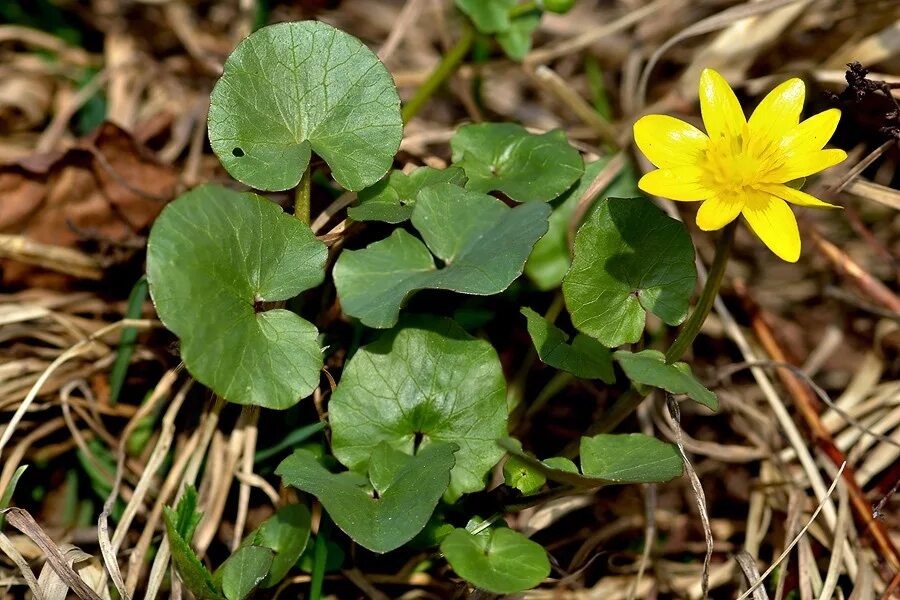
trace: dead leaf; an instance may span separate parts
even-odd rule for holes
[[[71,248],[87,245],[101,249],[131,243],[148,227],[175,192],[177,173],[172,167],[161,163],[126,131],[111,123],[105,123],[89,136],[80,140],[68,150],[32,155],[0,166],[0,233],[20,235],[37,242]],[[32,284],[33,265],[3,261],[3,283],[10,285]]]

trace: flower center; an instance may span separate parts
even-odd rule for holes
[[[765,183],[769,183],[769,174],[775,167],[777,152],[757,136],[755,139],[751,138],[749,125],[745,124],[741,133],[735,136],[725,135],[718,138],[709,140],[703,165],[706,177],[704,182],[708,187],[730,193],[738,193],[749,189],[756,188]]]

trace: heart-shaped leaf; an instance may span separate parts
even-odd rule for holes
[[[399,147],[402,135],[399,97],[390,74],[374,54],[356,38],[319,21],[277,23],[260,29],[241,42],[225,63],[224,72],[211,93],[208,126],[211,146],[229,173],[244,184],[263,190],[283,190],[296,186],[310,162],[311,151],[323,158],[331,168],[335,179],[348,190],[360,190],[374,183],[387,172]]]
[[[358,318],[368,327],[387,328],[396,324],[402,304],[412,292],[422,289],[440,289],[478,295],[491,295],[503,291],[521,274],[524,263],[535,242],[546,230],[550,207],[542,203],[529,203],[511,209],[498,199],[445,183],[429,186],[420,191],[412,215],[412,223],[422,236],[425,243],[399,228],[388,238],[371,244],[363,250],[342,252],[334,267],[333,276],[344,313]],[[432,252],[445,263],[443,268],[436,268]]]
[[[452,321],[445,319],[410,319],[402,327],[385,333],[374,342],[360,349],[345,365],[341,380],[329,403],[333,454],[350,469],[365,471],[374,450],[384,441],[409,455],[419,439],[424,446],[434,442],[450,442],[459,446],[448,497],[484,489],[484,474],[502,458],[503,452],[496,442],[506,434],[507,413],[505,380],[497,354],[489,343],[471,337]]]
[[[635,353],[624,351],[616,351],[614,356],[630,379],[636,383],[660,388],[675,394],[685,394],[692,399],[714,411],[718,411],[718,401],[716,395],[701,384],[693,375],[689,365],[683,362],[667,364],[663,353],[655,350],[645,350]]]
[[[358,221],[381,221],[391,223],[399,223],[410,218],[418,192],[426,187],[440,183],[450,183],[460,186],[464,185],[466,178],[462,169],[451,167],[442,170],[429,167],[419,167],[407,175],[401,171],[392,171],[384,178],[374,185],[358,192],[358,205],[348,208],[348,217]]]
[[[504,527],[488,529],[474,536],[465,529],[455,529],[441,543],[441,551],[456,573],[476,587],[498,594],[512,594],[533,588],[550,574],[550,566],[546,551],[540,544],[532,541],[520,533]]]
[[[573,263],[563,282],[563,292],[574,326],[609,347],[635,342],[640,338],[645,322],[645,311],[651,311],[669,325],[677,325],[685,319],[696,280],[693,244],[683,224],[667,216],[649,200],[610,198],[603,203],[580,228],[576,236]]]
[[[463,168],[468,178],[467,189],[479,192],[501,191],[515,201],[549,201],[559,196],[581,177],[584,171],[584,165],[580,153],[568,143],[565,133],[560,130],[554,130],[540,135],[532,134],[519,125],[508,123],[485,123],[461,126],[451,140],[452,158],[455,165]]]
[[[508,29],[496,35],[496,39],[508,57],[517,61],[523,60],[532,47],[532,35],[541,23],[541,13],[536,10],[531,12],[512,18]]]
[[[579,202],[609,162],[610,158],[604,158],[587,164],[583,175],[577,184],[564,193],[556,202],[560,202],[550,215],[548,232],[537,242],[525,266],[525,273],[540,290],[549,290],[557,288],[562,282],[565,275],[571,265],[569,237],[569,232],[572,220]],[[608,187],[599,191],[596,200],[600,201],[608,197],[631,198],[641,196],[632,166],[627,166],[613,180]],[[595,200],[590,209],[582,219],[591,215],[599,205]]]
[[[357,478],[329,472],[321,465],[313,454],[305,450],[297,450],[280,464],[276,472],[285,483],[316,496],[337,525],[356,542],[372,551],[382,553],[396,549],[411,539],[424,528],[450,481],[450,472],[454,464],[453,454],[455,447],[451,444],[432,443],[424,447],[399,470],[391,484],[377,498],[358,485]]]
[[[518,0],[456,0],[457,7],[470,18],[480,32],[490,34],[505,31],[510,28],[510,10],[517,4]]]
[[[323,243],[317,240],[307,225],[284,213],[279,206],[251,193],[239,193],[219,186],[204,185],[179,197],[164,209],[152,228],[148,243],[147,269],[151,295],[162,322],[181,339],[181,356],[192,376],[231,402],[281,409],[292,406],[316,387],[323,360],[314,325],[284,309],[257,312],[258,303],[285,300],[322,282],[327,251]]]
[[[261,588],[268,588],[278,584],[297,562],[307,545],[310,535],[311,516],[307,506],[298,503],[284,506],[260,525],[259,528],[245,538],[241,545],[252,545],[267,548],[275,553],[267,576],[259,583]]]
[[[221,566],[215,574],[215,578],[220,581],[222,590],[227,600],[244,600],[263,580],[268,574],[273,562],[273,551],[265,547],[248,545],[239,547]]]
[[[585,476],[607,480],[611,482],[623,483],[665,482],[683,474],[683,462],[675,446],[653,437],[642,434],[601,434],[591,437],[582,437],[580,446],[581,468]]]
[[[612,353],[596,340],[583,334],[577,334],[571,344],[567,343],[568,336],[560,329],[530,308],[522,308],[521,313],[527,318],[527,329],[541,361],[555,368],[563,370],[585,379],[599,379],[610,384],[616,381],[612,366]]]

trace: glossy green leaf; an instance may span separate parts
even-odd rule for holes
[[[683,472],[683,462],[675,446],[650,436],[634,433],[636,434],[602,434],[591,437],[581,437],[580,452],[582,473],[586,476],[621,483],[663,482],[681,476]]]
[[[261,588],[268,588],[277,585],[297,562],[307,545],[310,535],[311,516],[307,507],[300,503],[287,505],[283,507],[261,524],[259,528],[245,538],[241,545],[253,545],[270,549],[274,554],[268,574],[259,584]]]
[[[510,27],[509,11],[517,4],[518,0],[456,0],[457,7],[470,18],[480,32],[490,34],[505,31]]]
[[[276,471],[286,484],[315,495],[337,525],[356,542],[372,551],[382,553],[394,550],[410,540],[423,529],[449,484],[455,446],[451,444],[433,443],[424,447],[400,469],[387,489],[376,497],[359,485],[358,477],[347,477],[348,473],[334,474],[326,470],[311,452],[299,450],[283,461]]]
[[[549,206],[542,203],[532,203],[510,208],[496,198],[445,183],[427,187],[419,193],[412,215],[412,224],[422,236],[424,243],[403,229],[398,229],[388,238],[371,244],[363,250],[342,252],[334,267],[333,276],[343,310],[369,327],[386,328],[396,324],[401,307],[408,296],[419,289],[438,289],[478,295],[491,295],[503,291],[522,273],[523,265],[534,244],[546,231]],[[445,264],[442,268],[437,268],[432,252]]]
[[[436,442],[450,442],[459,445],[449,493],[451,497],[483,489],[485,475],[504,455],[496,441],[506,434],[507,413],[505,380],[497,354],[489,343],[473,338],[448,319],[410,319],[400,327],[385,333],[374,342],[360,349],[346,364],[340,382],[329,403],[329,414],[332,431],[332,448],[335,456],[352,470],[364,471],[373,452],[383,441],[410,455],[418,438],[424,446]]]
[[[643,332],[646,311],[652,312],[668,324],[677,325],[685,319],[696,280],[693,244],[683,224],[667,216],[649,200],[610,198],[603,203],[580,228],[576,236],[573,264],[564,279],[562,289],[574,326],[609,347],[636,342]]]
[[[268,574],[273,562],[274,553],[271,549],[253,545],[246,545],[238,548],[221,566],[217,571],[214,578],[221,582],[221,588],[227,600],[245,600]]]
[[[190,547],[190,541],[203,514],[196,512],[197,494],[193,487],[187,487],[175,510],[164,506],[163,515],[173,563],[180,579],[197,600],[224,600],[224,597],[215,583],[212,575]]]
[[[567,342],[569,337],[560,329],[530,308],[522,308],[521,313],[527,318],[527,329],[541,361],[555,368],[563,370],[585,379],[599,379],[610,384],[616,381],[612,366],[612,353],[596,340],[583,334],[577,334],[571,344]]]
[[[286,300],[322,282],[327,252],[325,245],[316,239],[308,226],[282,211],[279,206],[254,194],[240,193],[219,186],[204,185],[179,197],[165,208],[153,226],[148,243],[147,271],[151,294],[161,321],[181,339],[181,356],[192,376],[229,401],[279,409],[288,408],[310,394],[318,384],[323,359],[314,326],[291,311],[280,309],[257,312],[258,303]]]
[[[387,172],[399,147],[402,135],[399,97],[391,76],[375,55],[358,39],[320,21],[278,23],[258,30],[242,41],[226,61],[223,74],[211,93],[208,126],[211,146],[229,173],[244,184],[263,190],[283,190],[297,186],[314,152],[330,165],[334,179],[348,190],[360,190],[374,183]]]
[[[577,184],[564,193],[557,201],[559,203],[550,215],[548,232],[537,242],[525,266],[525,273],[541,291],[558,288],[571,265],[569,235],[572,219],[580,200],[609,162],[610,158],[604,158],[587,164],[583,175]],[[609,197],[631,198],[643,195],[637,187],[636,179],[632,166],[627,166],[616,176],[608,187],[599,191],[592,203],[592,207],[582,218],[588,217],[600,206],[599,202]]]
[[[440,549],[456,573],[476,587],[498,594],[512,594],[533,588],[550,574],[550,563],[543,547],[519,533],[503,526],[474,535],[463,529],[456,529],[442,541]]]
[[[671,364],[666,364],[665,355],[657,350],[646,350],[635,353],[624,351],[618,351],[614,353],[614,357],[631,380],[636,383],[660,388],[675,394],[685,394],[695,401],[717,412],[719,406],[716,395],[701,384],[693,375],[689,365],[683,362],[678,362]]]
[[[440,183],[451,183],[462,187],[466,180],[465,173],[457,167],[450,167],[446,169],[437,169],[429,167],[419,167],[407,175],[401,171],[393,171],[374,185],[358,192],[358,205],[348,208],[348,217],[358,221],[381,221],[391,223],[399,223],[410,218],[418,192],[426,187]]]
[[[463,168],[468,178],[467,189],[479,192],[500,191],[518,202],[533,201],[545,202],[558,197],[582,176],[584,171],[583,159],[578,151],[568,143],[565,133],[561,130],[555,130],[539,135],[530,133],[520,125],[509,123],[483,123],[461,126],[451,140],[452,158],[455,165]]]
[[[536,10],[511,19],[509,28],[497,34],[496,39],[509,58],[518,61],[523,60],[532,47],[532,35],[539,25],[541,20],[541,14]]]

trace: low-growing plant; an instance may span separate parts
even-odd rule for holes
[[[399,96],[388,71],[359,40],[321,22],[296,22],[267,26],[248,37],[233,51],[211,96],[208,137],[223,166],[238,182],[260,191],[296,190],[292,216],[264,196],[211,184],[187,192],[166,207],[150,232],[147,267],[150,292],[162,322],[180,338],[181,359],[194,377],[228,402],[275,410],[289,409],[319,389],[326,357],[341,367],[322,418],[328,434],[318,444],[299,444],[274,473],[323,509],[315,542],[307,549],[311,520],[306,504],[287,504],[262,525],[213,573],[199,560],[189,545],[199,518],[192,489],[164,517],[175,566],[183,583],[198,598],[242,600],[258,587],[276,586],[297,563],[318,569],[314,587],[345,538],[326,534],[331,522],[362,548],[385,554],[406,545],[430,549],[471,585],[500,595],[530,589],[552,574],[545,548],[506,525],[502,515],[562,496],[615,485],[667,481],[681,475],[684,465],[676,446],[641,433],[611,433],[654,387],[717,411],[718,401],[681,360],[707,316],[724,270],[738,214],[780,258],[796,260],[799,254],[798,227],[784,201],[806,206],[825,205],[799,190],[800,180],[843,159],[843,152],[823,149],[840,115],[830,110],[800,123],[803,83],[793,79],[772,91],[748,121],[722,76],[706,70],[699,85],[706,133],[668,116],[650,115],[635,123],[636,144],[658,168],[636,182],[632,166],[604,186],[595,185],[609,159],[585,160],[560,130],[536,134],[510,122],[463,125],[450,140],[451,164],[444,169],[422,166],[408,172],[392,169],[404,129]],[[586,430],[578,448],[564,456],[537,458],[512,437],[516,427],[572,379],[590,380],[619,394],[609,414]],[[478,320],[464,315],[465,297],[502,295],[532,347],[521,374],[536,360],[558,375],[538,393],[523,393],[521,375],[512,380]],[[518,5],[515,0],[456,1],[481,33],[494,35],[507,54],[521,59],[541,9],[564,11],[573,3],[557,0]],[[331,236],[317,237],[309,225],[313,180],[317,188],[356,194],[347,221],[369,222],[374,240],[362,247]],[[685,227],[638,191],[647,193],[684,201],[702,201],[697,223],[705,230],[725,228],[709,278],[692,313],[697,276],[694,245]],[[351,338],[335,333],[314,307],[333,295],[357,333]],[[648,314],[683,331],[665,351],[668,334],[657,326],[655,347],[644,347]],[[406,304],[424,293],[430,301],[409,311]],[[477,495],[495,502],[467,502]]]

